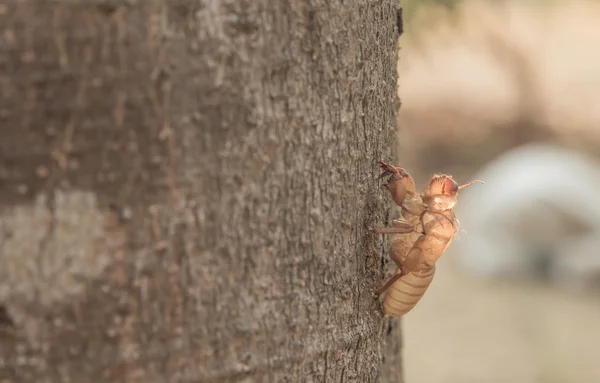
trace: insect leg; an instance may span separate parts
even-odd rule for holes
[[[379,296],[384,292],[398,280],[409,273],[416,270],[422,259],[422,251],[418,244],[426,238],[423,234],[411,249],[402,265],[399,268],[400,272],[391,277],[382,287],[375,292],[375,297]]]
[[[383,161],[378,161],[377,164],[381,167],[384,172],[381,174],[379,178],[382,178],[389,175],[397,174],[399,175],[402,168],[397,168],[392,165],[387,163]]]
[[[452,219],[443,214],[444,213],[433,211],[426,211],[421,214],[420,218],[421,224],[424,229],[424,231],[427,231],[425,227],[423,219],[425,212],[435,215],[435,220],[438,224],[442,225],[442,222],[440,221],[440,217],[446,220],[453,226],[455,224]]]
[[[442,222],[440,221],[440,217],[446,220],[450,223],[450,225],[454,226],[454,224],[453,220],[442,213],[440,212],[424,210],[421,214],[419,218],[421,225],[423,229],[423,234],[429,234],[429,231],[430,227],[426,227],[424,220],[424,215],[427,213],[434,215],[435,215],[435,221],[440,225],[442,225]]]
[[[421,226],[423,230],[423,234],[427,234],[427,230],[426,226],[424,222],[424,216],[427,212],[427,210],[426,210],[421,213],[419,218],[421,225]]]
[[[409,222],[405,220],[397,219],[392,221],[392,225],[389,227],[378,227],[371,230],[375,232],[381,234],[401,234],[410,233],[414,231],[414,226]]]
[[[380,179],[389,176],[389,178],[385,186],[394,201],[398,206],[402,206],[403,203],[407,196],[412,196],[414,193],[414,182],[411,176],[407,173],[405,169],[397,167],[382,161],[377,162],[383,170],[383,172],[379,177]]]
[[[392,285],[404,275],[402,272],[396,274],[389,279],[383,286],[374,293],[374,294],[375,299],[377,297],[383,293]]]
[[[426,240],[426,235],[421,235],[415,243],[407,255],[405,260],[401,267],[402,275],[405,275],[415,270],[419,264],[422,260],[422,251],[421,247],[422,243]]]

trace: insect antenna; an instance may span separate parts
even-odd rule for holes
[[[480,180],[475,180],[460,186],[459,185],[458,189],[461,190],[465,188],[474,184],[475,183],[479,183],[484,184],[484,182]]]

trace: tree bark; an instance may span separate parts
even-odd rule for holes
[[[366,229],[384,223],[390,205],[377,180],[376,159],[390,159],[395,145],[397,0],[364,1],[288,0],[180,0],[9,0],[0,6],[0,129],[0,382],[180,382],[379,381],[384,350],[386,363],[383,380],[401,382],[398,339],[389,347],[382,342],[390,328],[371,294],[384,281],[386,241]]]

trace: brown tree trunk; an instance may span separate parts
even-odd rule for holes
[[[380,380],[384,349],[388,381],[401,382],[398,340],[390,348],[382,343],[388,328],[371,294],[384,280],[385,241],[365,228],[383,223],[389,204],[377,181],[376,159],[390,159],[395,135],[397,1],[228,0],[7,0],[0,7],[0,124],[0,382],[232,382],[327,381],[368,382]]]

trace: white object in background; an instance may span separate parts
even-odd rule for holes
[[[463,231],[451,250],[459,258],[463,268],[480,276],[527,277],[545,275],[554,282],[570,290],[580,290],[600,286],[600,166],[596,161],[577,152],[554,146],[542,144],[532,144],[513,149],[493,161],[474,177],[486,181],[483,186],[462,191],[457,211]]]

